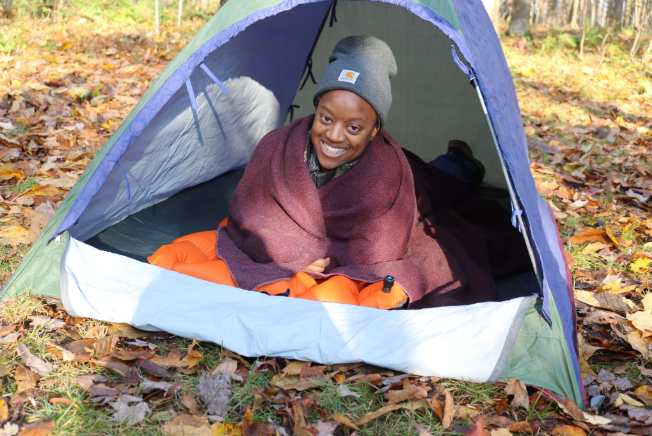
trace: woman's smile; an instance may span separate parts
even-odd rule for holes
[[[329,145],[322,140],[321,142],[322,152],[326,155],[336,158],[347,151],[346,148],[339,148],[332,146]]]

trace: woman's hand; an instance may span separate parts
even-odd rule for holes
[[[304,271],[316,272],[320,273],[324,272],[325,268],[330,264],[330,258],[324,258],[326,259],[321,259],[317,260],[305,268]]]

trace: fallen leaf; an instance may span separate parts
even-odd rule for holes
[[[209,424],[207,419],[187,414],[180,414],[174,418],[171,422],[162,426],[161,429],[163,434],[169,436],[213,436],[214,433]],[[233,433],[235,436],[237,433]]]
[[[340,397],[344,397],[351,396],[359,399],[361,397],[360,394],[353,392],[344,384],[341,384],[337,386],[337,393],[338,393]]]
[[[149,359],[152,362],[164,367],[178,367],[182,365],[181,354],[178,348],[171,348],[167,356],[163,357],[155,355]]]
[[[19,225],[13,225],[9,226],[3,226],[0,230],[0,242],[8,245],[11,244],[21,244],[29,242],[27,238],[30,231]]]
[[[137,329],[128,324],[122,323],[111,323],[111,327],[109,328],[108,333],[116,336],[120,338],[136,339],[150,337],[156,335],[156,332],[150,332],[142,330]]]
[[[99,384],[94,384],[87,388],[87,392],[93,396],[98,397],[115,397],[120,395],[121,391],[115,388],[107,386],[103,383],[97,383]]]
[[[55,368],[55,366],[33,355],[25,345],[19,343],[17,346],[17,350],[24,364],[30,367],[32,370],[40,375],[47,375],[51,373]]]
[[[0,345],[4,345],[14,343],[16,342],[22,337],[23,333],[21,332],[13,332],[1,338],[0,339]]]
[[[187,408],[191,414],[195,415],[199,415],[198,407],[197,403],[193,394],[189,392],[186,393],[181,396],[181,404]]]
[[[403,390],[391,390],[384,395],[387,400],[392,404],[393,404],[409,400],[420,399],[427,397],[427,391],[423,387],[411,384],[408,378],[403,378]]]
[[[227,406],[232,394],[231,385],[231,379],[230,375],[218,375],[212,378],[207,372],[203,372],[200,378],[195,392],[198,397],[203,400],[207,407],[208,413],[211,415],[224,416]]]
[[[309,435],[314,436],[333,436],[333,433],[340,423],[335,422],[317,421],[317,422],[302,427],[301,429],[308,432]]]
[[[650,350],[649,346],[652,344],[646,339],[642,338],[641,332],[637,330],[632,330],[634,331],[629,332],[625,337],[627,341],[633,349],[641,353],[642,357],[647,360],[650,358]]]
[[[326,367],[326,366],[321,365],[323,366],[304,366],[301,370],[299,376],[301,379],[306,378],[310,378],[320,376],[322,376]]]
[[[630,269],[634,272],[639,272],[644,269],[648,268],[648,266],[652,263],[652,259],[642,258],[638,258],[631,264],[630,265]]]
[[[93,344],[94,352],[95,350],[94,357],[101,357],[111,353],[119,340],[117,336],[113,335],[109,335],[97,341]]]
[[[356,425],[354,421],[347,417],[343,415],[339,414],[334,414],[330,417],[334,420],[340,423],[357,431],[360,431],[360,428]]]
[[[230,359],[224,359],[215,369],[211,374],[213,377],[217,375],[228,374],[232,374],[236,372],[237,368],[237,361]]]
[[[291,375],[287,376],[284,374],[277,374],[269,381],[270,385],[286,390],[293,389],[298,391],[302,391],[318,387],[328,382],[329,377],[325,376],[320,376],[302,379],[300,379],[298,375]]]
[[[584,412],[568,397],[566,397],[565,401],[565,405],[566,409],[570,415],[574,418],[578,420],[584,420]]]
[[[145,380],[140,386],[140,391],[147,394],[155,391],[160,390],[164,392],[166,397],[169,390],[173,388],[175,384],[167,382],[156,382],[149,380]]]
[[[146,347],[152,350],[154,350],[159,347],[155,344],[137,339],[136,339],[132,341],[125,341],[125,344],[134,346],[139,347]]]
[[[509,431],[515,433],[537,433],[538,429],[533,425],[526,421],[521,421],[511,424],[508,428]]]
[[[598,242],[606,244],[612,244],[612,240],[608,236],[606,231],[601,229],[589,229],[574,236],[570,238],[569,242],[573,244],[582,245],[587,243],[591,243]]]
[[[419,424],[415,422],[414,423],[415,428],[417,431],[417,435],[420,436],[434,436],[429,432],[423,427]],[[481,435],[477,435],[480,436],[484,436],[484,431]]]
[[[442,421],[442,427],[445,429],[449,428],[452,425],[456,410],[453,399],[449,391],[447,389],[445,392],[445,396],[444,409]]]
[[[527,393],[527,389],[522,381],[518,380],[512,378],[508,380],[505,389],[505,393],[508,395],[513,395],[512,406],[517,405],[521,406],[525,408],[529,408],[529,397]]]
[[[34,186],[24,193],[25,195],[29,195],[33,197],[42,196],[52,197],[59,196],[62,194],[61,190],[50,184],[43,186]]]
[[[642,376],[652,377],[652,369],[650,369],[640,366],[636,365],[639,370]]]
[[[143,359],[138,359],[137,363],[141,370],[151,375],[161,378],[166,377],[170,377],[171,375],[169,371],[153,362]]]
[[[628,313],[635,311],[636,305],[632,302],[624,297],[620,294],[614,294],[606,292],[596,294],[588,291],[574,290],[575,299],[594,307],[608,309],[614,311]]]
[[[87,375],[82,375],[75,377],[75,381],[83,388],[86,389],[93,385],[94,382],[98,382],[102,383],[107,381],[106,377],[99,374],[89,374]]]
[[[94,345],[96,341],[95,339],[83,339],[76,341],[72,342],[66,345],[67,350],[74,354],[73,355],[76,362],[89,362],[95,354],[95,350]]]
[[[300,375],[301,372],[304,367],[309,366],[312,364],[310,362],[296,361],[291,361],[282,371],[282,372],[288,375]]]
[[[588,254],[595,253],[601,250],[610,246],[601,242],[594,242],[589,244],[582,250],[583,255],[584,254]]]
[[[430,401],[425,400],[427,405],[439,418],[441,422],[443,419],[443,407],[442,403],[438,401],[434,396]]]
[[[27,426],[20,431],[17,436],[45,436],[50,434],[55,428],[55,421],[44,421],[28,427]]]
[[[632,406],[640,407],[644,407],[644,404],[634,399],[628,395],[621,393],[620,392],[619,397],[625,404]]]
[[[30,327],[35,328],[39,327],[43,327],[49,331],[56,330],[65,327],[65,321],[58,319],[53,319],[47,316],[39,315],[34,316],[29,316],[28,319],[30,319]]]
[[[4,431],[5,435],[3,436],[13,436],[17,435],[19,431],[19,427],[15,424],[8,422],[7,422],[0,430]]]
[[[200,353],[193,348],[199,343],[194,338],[192,344],[188,348],[188,352],[186,356],[182,361],[182,365],[191,368],[197,365],[199,362],[204,360]]]
[[[395,404],[391,405],[385,406],[373,412],[368,413],[364,415],[357,420],[357,425],[364,425],[374,420],[383,415],[392,411],[402,409],[414,411],[420,408],[425,407],[425,400],[419,400],[406,403]],[[454,407],[453,412],[454,414]]]
[[[512,434],[508,429],[504,428],[499,428],[491,431],[490,436],[512,436]]]
[[[53,404],[61,404],[66,405],[68,406],[73,404],[73,401],[69,400],[71,399],[60,397],[49,398],[49,402]]]
[[[114,419],[132,426],[144,421],[145,417],[150,411],[150,410],[146,402],[140,402],[133,406],[128,406],[125,404],[121,404],[116,407],[116,411],[113,415]]]
[[[9,411],[8,406],[5,400],[3,400],[5,399],[0,397],[0,424],[4,424],[4,422],[8,420],[9,416]]]
[[[125,377],[130,368],[121,361],[112,357],[108,356],[98,360],[91,360],[91,367],[96,366],[104,367],[109,369],[115,372],[124,377]]]
[[[586,432],[582,429],[578,427],[570,425],[562,425],[552,430],[551,433],[554,436],[586,436]]]
[[[214,430],[213,436],[242,436],[242,428],[241,424],[225,423],[227,424],[222,424]]]
[[[15,331],[18,326],[18,324],[12,324],[8,325],[0,326],[0,337],[3,337]]]
[[[121,349],[113,351],[110,356],[124,361],[128,361],[140,359],[148,359],[155,355],[155,350],[149,348],[144,350],[133,350]]]

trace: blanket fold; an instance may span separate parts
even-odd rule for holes
[[[303,158],[306,141],[314,116],[308,116],[267,134],[255,150],[231,202],[228,224],[217,231],[216,253],[226,264],[237,287],[254,290],[262,285],[288,279],[318,259],[329,257],[332,262],[323,274],[308,273],[316,279],[339,275],[370,283],[380,280],[390,273],[410,297],[411,308],[466,304],[495,299],[495,286],[492,276],[492,263],[484,252],[475,253],[467,238],[460,241],[458,226],[449,231],[439,224],[440,219],[454,219],[456,205],[453,194],[446,204],[447,213],[432,213],[436,199],[424,194],[415,196],[414,167],[426,182],[418,182],[416,193],[435,187],[437,183],[432,176],[447,178],[411,162],[386,130],[382,130],[369,145],[356,165],[344,174],[317,189],[311,178]],[[427,220],[419,211],[429,213]],[[421,204],[417,209],[417,197]]]

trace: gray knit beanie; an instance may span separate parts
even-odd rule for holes
[[[372,36],[351,36],[343,39],[338,42],[329,58],[329,63],[314,95],[313,102],[316,107],[319,99],[324,93],[335,90],[348,90],[358,95],[368,102],[376,112],[380,120],[381,128],[385,125],[392,100],[390,80],[397,72],[397,65],[393,54],[390,48],[384,41]]]

